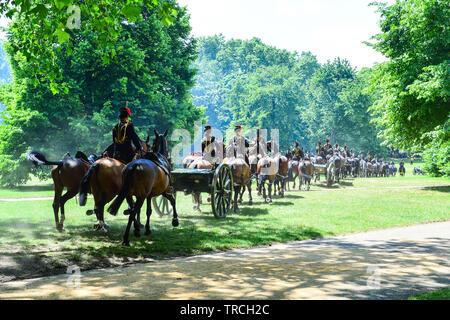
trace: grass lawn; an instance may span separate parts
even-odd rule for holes
[[[418,296],[409,298],[409,300],[450,300],[450,289],[442,289],[444,290],[433,291],[435,292],[428,293]]]
[[[155,212],[151,219],[152,235],[136,238],[131,234],[131,247],[122,247],[121,240],[128,219],[120,213],[117,218],[105,213],[105,220],[111,225],[107,235],[91,230],[96,218],[86,216],[85,211],[93,207],[93,199],[89,199],[86,208],[80,208],[73,199],[66,204],[66,233],[57,233],[50,200],[11,202],[0,202],[0,281],[64,272],[67,266],[75,264],[85,269],[177,256],[264,245],[273,243],[324,237],[385,228],[446,220],[450,220],[450,179],[413,176],[412,171],[407,169],[407,177],[348,179],[328,190],[322,185],[314,185],[309,192],[289,191],[284,198],[275,197],[273,204],[268,205],[253,192],[254,206],[247,206],[246,196],[238,214],[230,214],[223,220],[215,219],[203,193],[202,213],[192,210],[191,196],[177,193],[177,207],[181,227],[173,228],[169,217],[160,218]],[[20,198],[23,192],[10,190],[10,197]],[[145,209],[140,220],[145,224]]]

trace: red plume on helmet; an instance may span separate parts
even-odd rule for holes
[[[296,142],[296,146],[298,147],[299,146],[299,142],[297,140]]]
[[[128,101],[126,101],[126,104],[125,109],[129,116],[131,116],[131,112],[129,108],[128,107]]]

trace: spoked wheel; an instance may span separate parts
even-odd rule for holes
[[[154,209],[157,214],[161,217],[166,216],[171,216],[173,212],[173,208],[171,204],[168,199],[161,195],[161,196],[156,197],[152,198],[153,209]],[[176,199],[176,192],[174,192],[174,196]]]
[[[214,215],[216,219],[224,218],[230,209],[232,205],[233,187],[233,181],[232,172],[229,166],[225,164],[221,164],[216,170],[214,174],[212,185],[211,196],[211,202],[212,210]]]

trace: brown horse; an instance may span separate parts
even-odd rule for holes
[[[168,153],[166,148],[167,142],[166,143],[167,130],[164,134],[160,134],[155,130],[155,138],[153,146],[153,152],[146,153],[143,159],[136,160],[128,164],[123,173],[123,185],[116,198],[108,209],[111,214],[116,215],[121,205],[125,198],[136,197],[136,202],[131,211],[123,240],[123,245],[129,246],[129,232],[132,224],[134,221],[134,233],[136,237],[140,237],[140,229],[136,217],[140,212],[145,200],[147,200],[147,221],[145,227],[146,231],[145,234],[150,236],[150,217],[152,212],[151,205],[151,198],[162,195],[169,200],[173,208],[173,214],[172,225],[176,228],[179,224],[176,209],[176,202],[170,183],[170,163],[168,160]]]
[[[213,165],[202,157],[198,157],[192,161],[188,168],[191,169],[204,169],[211,170],[213,169]],[[200,206],[202,202],[201,193],[197,192],[195,192],[192,194],[194,205],[193,209],[199,211],[201,211]]]
[[[300,181],[299,190],[301,190],[302,183],[304,182],[305,186],[305,190],[310,190],[310,186],[311,180],[314,174],[314,165],[309,159],[305,159],[300,162],[298,169],[298,171],[300,175]]]
[[[42,153],[38,152],[31,152],[27,154],[27,159],[32,162],[35,166],[40,165],[55,165],[51,170],[52,177],[54,184],[54,199],[53,204],[54,216],[56,225],[56,229],[60,232],[64,232],[65,211],[64,206],[67,201],[75,196],[78,192],[82,179],[91,166],[91,164],[82,152],[78,152],[75,158],[70,157],[66,158],[61,161],[48,161]],[[63,196],[62,193],[65,187],[67,191]],[[59,219],[59,208],[61,212],[61,219]]]
[[[233,212],[238,212],[238,203],[242,201],[242,196],[243,192],[240,191],[246,187],[247,187],[249,194],[249,205],[253,204],[252,200],[251,187],[252,182],[250,166],[246,162],[243,154],[235,144],[231,144],[226,149],[224,145],[226,158],[223,160],[222,164],[227,164],[230,168],[232,172],[234,187]]]
[[[265,200],[267,204],[272,202],[272,195],[271,197],[273,183],[275,180],[278,170],[278,160],[272,158],[267,156],[258,161],[257,169],[258,179],[258,186],[259,194],[262,194]],[[268,180],[268,197],[266,197],[266,191],[265,184]]]
[[[288,164],[288,178],[286,181],[287,188],[290,189],[289,182],[293,181],[293,188],[297,187],[296,186],[296,180],[299,175],[298,169],[299,163],[299,161],[295,160],[290,160]]]
[[[288,177],[289,163],[287,157],[283,156],[278,156],[278,172],[274,182],[274,193],[276,194],[278,187],[278,192],[281,197],[284,197],[285,188],[286,184],[286,181]]]
[[[80,200],[80,206],[85,206],[88,192],[93,194],[95,203],[94,210],[89,210],[85,213],[88,215],[95,213],[97,218],[97,222],[94,226],[94,230],[101,230],[106,232],[104,218],[104,206],[108,203],[118,194],[122,186],[122,172],[126,165],[122,161],[107,157],[96,161],[92,166],[84,177],[81,183],[79,196]],[[141,141],[142,152],[147,153],[150,149],[149,138],[148,136],[146,141]],[[132,206],[132,199],[131,197],[127,199],[130,208],[123,213],[126,214],[130,213]],[[138,221],[140,224],[140,220],[138,216]]]

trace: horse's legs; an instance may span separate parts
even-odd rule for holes
[[[201,211],[200,206],[200,193],[195,192],[192,194],[194,205],[193,209],[199,211]]]
[[[132,209],[133,211],[134,203],[132,197],[133,196],[127,196],[126,199],[128,205],[128,209],[126,209],[123,213],[124,215],[128,215],[131,214]]]
[[[146,199],[139,198],[138,197],[135,205],[133,211],[135,213],[134,222],[134,233],[135,237],[140,237],[140,229],[142,225],[141,226],[140,219],[140,212],[142,207],[145,200]]]
[[[233,205],[233,212],[235,212],[236,213],[238,209],[238,197],[240,193],[241,187],[241,185],[239,185],[235,187],[235,191]]]
[[[151,197],[148,197],[147,200],[147,205],[146,212],[147,220],[145,226],[145,235],[147,236],[151,234],[150,225],[150,217],[152,213],[151,202]]]
[[[272,187],[273,181],[270,181],[269,184],[268,189],[269,203],[272,203]]]
[[[242,185],[241,188],[239,195],[238,203],[242,203],[243,201],[243,195],[245,192],[245,185]]]
[[[72,198],[77,194],[77,190],[69,190],[60,198],[60,202],[61,218],[59,224],[59,231],[64,231],[65,212],[64,206],[67,201]]]
[[[249,195],[249,205],[252,205],[253,204],[252,199],[252,195],[251,193],[252,189],[251,191],[252,182],[250,181],[247,185],[247,187]]]
[[[52,177],[54,181],[54,200],[52,205],[54,213],[54,217],[57,230],[61,232],[62,231],[60,226],[59,219],[60,198],[64,187],[63,186],[59,179],[59,178],[53,170],[52,172]]]
[[[178,227],[179,225],[179,223],[176,208],[176,202],[175,198],[173,194],[164,193],[163,196],[167,198],[171,204],[173,209],[173,213],[172,226],[174,227]]]
[[[95,204],[95,208],[94,210],[96,214],[97,219],[97,223],[95,224],[94,225],[94,230],[99,230],[104,232],[108,232],[107,231],[104,226],[105,225],[104,220],[104,207],[106,203],[102,200],[100,200]]]
[[[129,216],[129,218],[125,232],[122,244],[126,246],[129,246],[129,233],[131,226],[132,223],[134,223],[135,228],[134,233],[135,231],[135,236],[139,236],[140,229],[136,227],[137,227],[136,223],[136,219],[135,219],[137,212],[139,212],[142,206],[144,200],[140,198],[137,198],[137,200]]]

